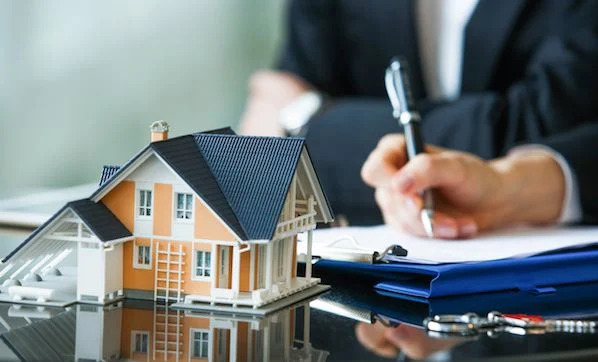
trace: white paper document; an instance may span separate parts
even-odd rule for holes
[[[394,258],[398,261],[429,264],[484,261],[518,257],[524,257],[567,247],[583,247],[592,244],[598,244],[598,227],[583,226],[569,227],[520,227],[483,234],[475,238],[464,240],[448,240],[421,238],[398,232],[389,227],[382,225],[370,227],[354,227],[336,228],[317,230],[313,232],[313,255],[323,254],[323,258],[334,259],[335,252],[375,252],[382,253],[389,245],[396,244],[409,251],[407,257]],[[304,253],[306,242],[301,242],[298,247],[298,254]],[[299,240],[306,241],[304,234]]]

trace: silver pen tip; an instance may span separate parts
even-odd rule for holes
[[[420,215],[421,220],[425,231],[427,235],[430,239],[434,237],[433,224],[433,211],[422,209]]]

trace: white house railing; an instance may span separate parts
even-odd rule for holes
[[[301,213],[303,212],[304,214],[289,220],[278,223],[275,233],[274,239],[280,239],[298,234],[305,231],[314,229],[316,225],[315,216],[316,218],[315,203],[312,196],[307,200],[296,200],[296,208],[295,212]]]

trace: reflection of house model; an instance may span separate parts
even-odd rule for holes
[[[111,360],[146,361],[279,361],[324,362],[330,354],[326,351],[315,348],[310,344],[310,306],[307,300],[264,316],[256,316],[233,314],[215,314],[211,312],[183,311],[142,301],[128,301],[122,306],[120,302],[107,307],[99,306],[81,305],[65,310],[56,308],[30,307],[5,304],[0,305],[0,348],[3,358],[8,358],[10,352],[14,353],[13,359],[27,361],[107,361]]]
[[[311,276],[311,264],[307,263],[305,278],[296,276],[296,245],[298,233],[308,232],[308,244],[311,251],[311,233],[317,222],[331,222],[333,216],[314,169],[303,139],[237,136],[229,128],[168,139],[168,125],[161,121],[151,125],[151,143],[121,167],[104,167],[99,188],[88,198],[68,203],[5,258],[0,270],[0,300],[20,301],[24,303],[64,305],[74,302],[105,304],[123,296],[161,301],[185,302],[187,306],[198,302],[208,308],[224,304],[234,307],[256,308],[315,286],[320,280]]]

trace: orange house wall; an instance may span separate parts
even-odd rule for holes
[[[123,224],[132,234],[134,230],[134,219],[135,197],[135,181],[122,181],[116,186],[106,195],[100,200]]]
[[[156,264],[155,255],[155,249],[158,242],[162,250],[169,241],[167,237],[172,234],[173,190],[172,184],[154,184],[153,231],[155,235],[165,236],[166,238],[153,240],[152,247],[151,269],[142,269],[134,268],[134,250],[132,241],[125,243],[123,250],[123,288],[128,289],[134,289],[150,291],[154,290],[155,269]],[[125,180],[115,187],[101,200],[130,231],[134,231],[135,205],[135,181]],[[200,239],[224,241],[232,241],[237,240],[232,233],[199,199],[195,197],[194,234],[195,238]],[[193,294],[210,295],[210,281],[192,281],[194,263],[191,242],[170,242],[174,249],[181,243],[185,252],[183,271],[183,289],[185,294]],[[244,292],[249,291],[250,269],[250,251],[240,254],[240,290]],[[211,245],[207,243],[195,243],[195,249],[200,250],[211,251]],[[136,238],[135,245],[149,245],[152,240],[145,238]],[[215,273],[219,262],[218,254],[212,257]],[[256,252],[254,279],[257,285],[257,267],[258,257]],[[232,252],[231,255],[229,277],[229,286],[232,272]],[[293,276],[296,276],[295,255],[293,261]],[[158,277],[165,277],[165,273],[159,272]],[[292,248],[296,249],[296,239]]]
[[[123,308],[121,338],[121,356],[137,361],[146,361],[147,357],[145,354],[139,353],[132,354],[131,347],[131,335],[132,331],[141,331],[149,333],[148,348],[148,352],[151,356],[151,352],[153,349],[153,310],[146,310]]]
[[[239,322],[237,325],[237,361],[249,361],[247,350],[248,342],[249,328],[249,324],[246,322]]]
[[[209,318],[193,317],[185,316],[183,320],[182,334],[183,334],[182,338],[183,346],[180,350],[183,352],[179,360],[184,361],[188,360],[195,361],[208,361],[208,358],[200,358],[192,357],[190,354],[193,350],[191,338],[191,329],[203,329],[209,331],[210,327],[210,322]],[[180,313],[183,315],[183,312]]]
[[[138,361],[147,361],[146,355],[139,353],[131,354],[131,335],[132,331],[143,331],[149,333],[149,349],[150,357],[153,350],[153,310],[146,310],[123,308],[123,315],[121,335],[121,356]],[[184,312],[179,312],[183,317],[180,331],[182,334],[180,341],[183,343],[179,349],[182,353],[179,360],[206,361],[209,359],[194,358],[189,356],[189,352],[192,351],[190,329],[199,329],[210,330],[210,322],[209,318],[184,316]],[[160,353],[156,354],[157,359],[162,359],[163,355]],[[163,334],[158,336],[163,339]],[[171,312],[171,316],[177,314]],[[174,322],[174,317],[170,319]]]
[[[173,204],[173,186],[169,184],[154,183],[154,201],[153,232],[154,235],[167,236],[172,236]]]
[[[155,251],[158,246],[161,250],[165,250],[169,240],[167,239],[154,239],[152,245],[152,250],[151,269],[139,269],[134,267],[133,241],[130,241],[125,244],[123,256],[125,258],[123,278],[124,289],[129,289],[144,290],[153,292],[155,275],[156,259]],[[183,259],[182,289],[184,294],[191,294],[210,295],[210,281],[193,280],[192,277],[194,265],[191,244],[190,242],[178,242],[170,241],[171,249],[178,251],[179,245],[182,245],[184,254]],[[211,251],[211,245],[206,243],[195,243],[195,250],[200,250]],[[136,245],[150,245],[150,239],[136,238]],[[166,278],[166,273],[159,271],[158,278]],[[178,256],[172,256],[171,260],[178,261]],[[160,282],[159,286],[166,286],[166,281]],[[171,264],[171,270],[176,270],[177,266]],[[176,283],[171,283],[171,287],[176,287]],[[160,269],[166,266],[161,264]],[[170,273],[172,277],[174,273]],[[165,259],[165,256],[160,257]]]
[[[204,203],[197,198],[195,198],[195,218],[194,234],[195,238],[200,239],[224,241],[235,241],[236,239],[232,233],[227,228],[204,204]]]

